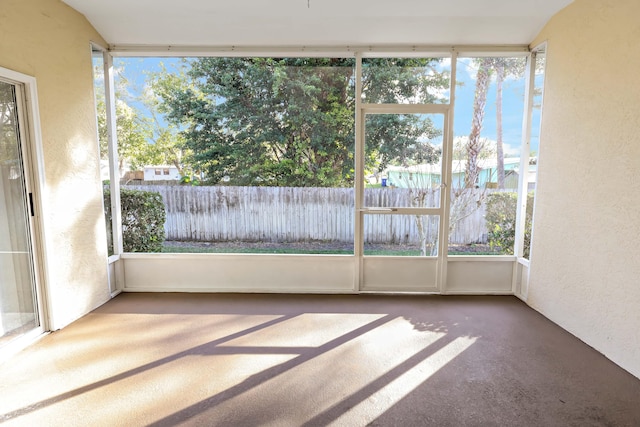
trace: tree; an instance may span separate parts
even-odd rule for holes
[[[485,189],[476,190],[480,170],[478,162],[486,142],[481,136],[483,127],[487,95],[491,81],[491,74],[493,70],[493,58],[487,57],[475,60],[478,69],[477,71],[475,88],[471,129],[466,146],[466,161],[463,188],[453,188],[449,222],[449,234],[451,235],[462,220],[472,214],[481,206],[485,196]]]
[[[141,96],[142,101],[149,111],[149,116],[152,128],[151,144],[149,148],[150,164],[170,164],[175,166],[182,177],[192,178],[196,172],[192,164],[193,152],[185,146],[185,139],[177,125],[165,122],[159,115],[163,111],[162,95],[172,88],[178,80],[175,76],[168,74],[164,64],[160,63],[161,71],[148,74],[146,79],[147,85],[146,89]],[[159,75],[171,77],[163,80]]]
[[[401,187],[409,190],[409,195],[411,202],[411,207],[435,207],[441,190],[438,184],[433,181],[428,165],[418,165],[413,167],[405,173],[402,173],[398,179],[401,180]],[[415,215],[415,222],[420,242],[420,252],[421,256],[436,256],[438,250],[437,239],[439,232],[439,228],[438,217],[433,215]]]
[[[473,188],[478,177],[479,169],[477,163],[482,148],[481,135],[483,124],[488,90],[491,82],[492,76],[496,75],[496,150],[498,187],[503,189],[505,176],[504,165],[504,151],[502,113],[503,88],[506,77],[523,77],[526,63],[525,58],[499,57],[488,57],[476,59],[478,68],[475,91],[472,126],[467,147],[467,164],[465,174],[465,188]]]
[[[352,186],[354,170],[355,88],[354,59],[332,58],[199,58],[185,62],[185,72],[177,74],[161,73],[152,83],[162,101],[160,108],[170,122],[182,129],[186,147],[192,151],[195,165],[203,170],[208,181],[215,184],[224,180],[235,185],[303,186]],[[388,164],[436,160],[440,153],[429,141],[439,133],[430,121],[415,115],[382,115],[370,115],[367,122],[366,166],[368,170],[382,171]],[[367,102],[435,101],[436,97],[430,93],[430,86],[445,87],[448,83],[448,76],[424,71],[439,60],[433,59],[385,59],[367,60],[363,67],[363,90]]]
[[[486,216],[489,243],[492,248],[497,249],[503,254],[513,255],[514,251],[514,247],[516,234],[516,217],[518,201],[518,192],[497,192],[489,195],[487,199]],[[533,207],[534,193],[530,191],[527,195],[527,203],[525,213],[525,223],[523,253],[524,258],[529,259],[533,216]]]
[[[449,236],[453,234],[460,221],[474,213],[482,204],[485,194],[485,189],[476,190],[480,169],[478,162],[487,140],[481,137],[483,127],[487,95],[491,81],[492,63],[493,58],[480,58],[475,61],[478,68],[476,78],[471,129],[465,148],[465,165],[464,182],[462,188],[452,188],[449,224]]]
[[[504,188],[505,173],[504,168],[504,152],[502,110],[502,99],[504,82],[508,76],[521,77],[524,72],[526,61],[522,58],[496,57],[479,58],[474,61],[478,69],[476,79],[471,130],[466,146],[466,159],[464,182],[464,188],[454,189],[452,195],[452,201],[450,213],[450,235],[454,231],[459,222],[476,211],[483,203],[487,193],[485,188],[476,188],[480,170],[478,160],[484,157],[493,156],[486,148],[492,149],[486,138],[481,138],[484,121],[487,96],[493,75],[496,75],[496,133],[495,156],[497,163],[498,187]]]
[[[495,57],[492,64],[496,74],[496,112],[497,150],[496,154],[497,160],[497,178],[498,188],[504,189],[505,181],[504,159],[503,136],[503,127],[502,118],[503,108],[502,104],[503,96],[503,85],[506,78],[510,76],[521,78],[524,74],[526,65],[526,61],[522,58]]]
[[[482,147],[481,134],[483,126],[487,94],[491,80],[492,62],[493,58],[481,58],[477,60],[478,66],[475,89],[472,123],[467,146],[467,161],[465,173],[465,189],[475,188],[479,172],[478,159]]]
[[[464,136],[462,137],[456,137],[453,142],[452,160],[457,161],[466,161],[468,155],[467,150],[468,140],[469,142],[468,136]],[[487,160],[491,158],[495,158],[497,149],[496,145],[496,141],[493,141],[486,138],[480,138],[479,147],[478,160]],[[455,170],[454,168],[453,172],[460,172],[463,170]]]
[[[16,142],[17,138],[16,107],[14,90],[13,85],[4,82],[0,82],[0,166],[12,167],[19,159],[19,148]]]
[[[117,136],[120,176],[128,166],[132,170],[140,170],[146,165],[160,165],[171,164],[177,167],[180,174],[184,176],[193,173],[188,165],[189,153],[183,150],[183,139],[175,126],[161,123],[156,113],[158,102],[152,94],[144,93],[134,96],[129,94],[129,84],[121,69],[116,84],[115,96],[116,100],[116,132]],[[101,159],[108,158],[108,148],[106,118],[106,109],[102,67],[96,65],[95,69],[96,83],[96,105],[98,116],[98,133]],[[143,114],[133,105],[137,102],[142,103],[147,107],[148,114]]]
[[[123,99],[127,84],[125,79],[118,79],[118,85],[115,92],[116,96],[115,106],[116,116],[116,134],[118,146],[119,169],[120,175],[124,174],[126,165],[129,164],[134,171],[147,163],[148,149],[148,140],[151,136],[150,121]],[[94,66],[94,74],[96,82],[95,89],[100,157],[103,159],[108,158],[108,144],[107,115],[105,98],[103,72],[102,67]]]
[[[496,154],[497,160],[497,180],[498,188],[503,189],[505,176],[504,165],[503,127],[502,120],[502,115],[503,85],[505,77],[505,64],[503,58],[496,58],[494,65],[496,72],[496,132],[497,150]]]

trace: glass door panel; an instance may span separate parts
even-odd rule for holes
[[[0,346],[21,335],[39,326],[39,322],[35,294],[35,283],[31,243],[27,185],[18,117],[17,86],[0,80]]]
[[[446,112],[430,112],[439,107],[432,106],[387,106],[369,106],[364,116],[364,141],[362,152],[364,166],[362,179],[364,184],[360,213],[362,222],[361,245],[363,255],[361,291],[437,292],[444,262],[440,246],[442,241],[445,187],[443,149],[445,137]]]
[[[364,255],[395,256],[423,256],[434,257],[438,255],[439,215],[407,215],[375,214],[364,216]]]
[[[440,188],[442,181],[442,164],[441,160],[444,122],[444,114],[367,114],[365,120],[365,196],[364,207],[383,208],[440,208]]]

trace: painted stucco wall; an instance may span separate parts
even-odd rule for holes
[[[547,67],[536,206],[528,299],[529,304],[636,376],[640,377],[640,83],[638,79],[640,67],[640,3],[636,0],[578,0],[552,18],[531,46],[547,41]]]
[[[43,196],[45,229],[48,240],[47,255],[49,277],[47,282],[52,329],[61,328],[109,299],[107,277],[105,231],[102,207],[93,92],[90,40],[104,45],[104,41],[84,17],[58,0],[3,0],[0,9],[0,66],[32,76],[37,79],[46,185]]]

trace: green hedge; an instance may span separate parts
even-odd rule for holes
[[[161,194],[154,192],[126,189],[120,189],[122,216],[123,240],[124,252],[161,252],[165,236],[164,224],[166,216],[164,204]],[[104,202],[108,236],[111,236],[112,215],[109,189],[104,190]],[[113,254],[112,241],[109,237],[109,255]]]
[[[513,192],[496,192],[488,195],[485,216],[487,225],[489,242],[492,248],[497,248],[503,254],[513,254],[515,239],[515,229],[517,205],[517,193]],[[525,226],[524,247],[523,254],[525,258],[529,258],[533,208],[534,193],[530,192],[527,196],[527,204]]]

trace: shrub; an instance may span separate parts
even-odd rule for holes
[[[122,215],[123,241],[124,252],[161,252],[165,237],[164,224],[166,216],[164,204],[161,194],[154,192],[126,189],[120,189]],[[108,236],[111,236],[112,215],[109,189],[104,190],[104,202]],[[109,237],[109,254],[113,253],[112,241]]]
[[[515,230],[517,206],[517,193],[513,192],[496,192],[488,195],[485,215],[488,232],[489,243],[492,248],[498,248],[502,254],[513,254],[515,239]],[[529,258],[532,221],[534,192],[530,192],[527,196],[527,204],[525,224],[524,249],[523,254],[525,258]]]

